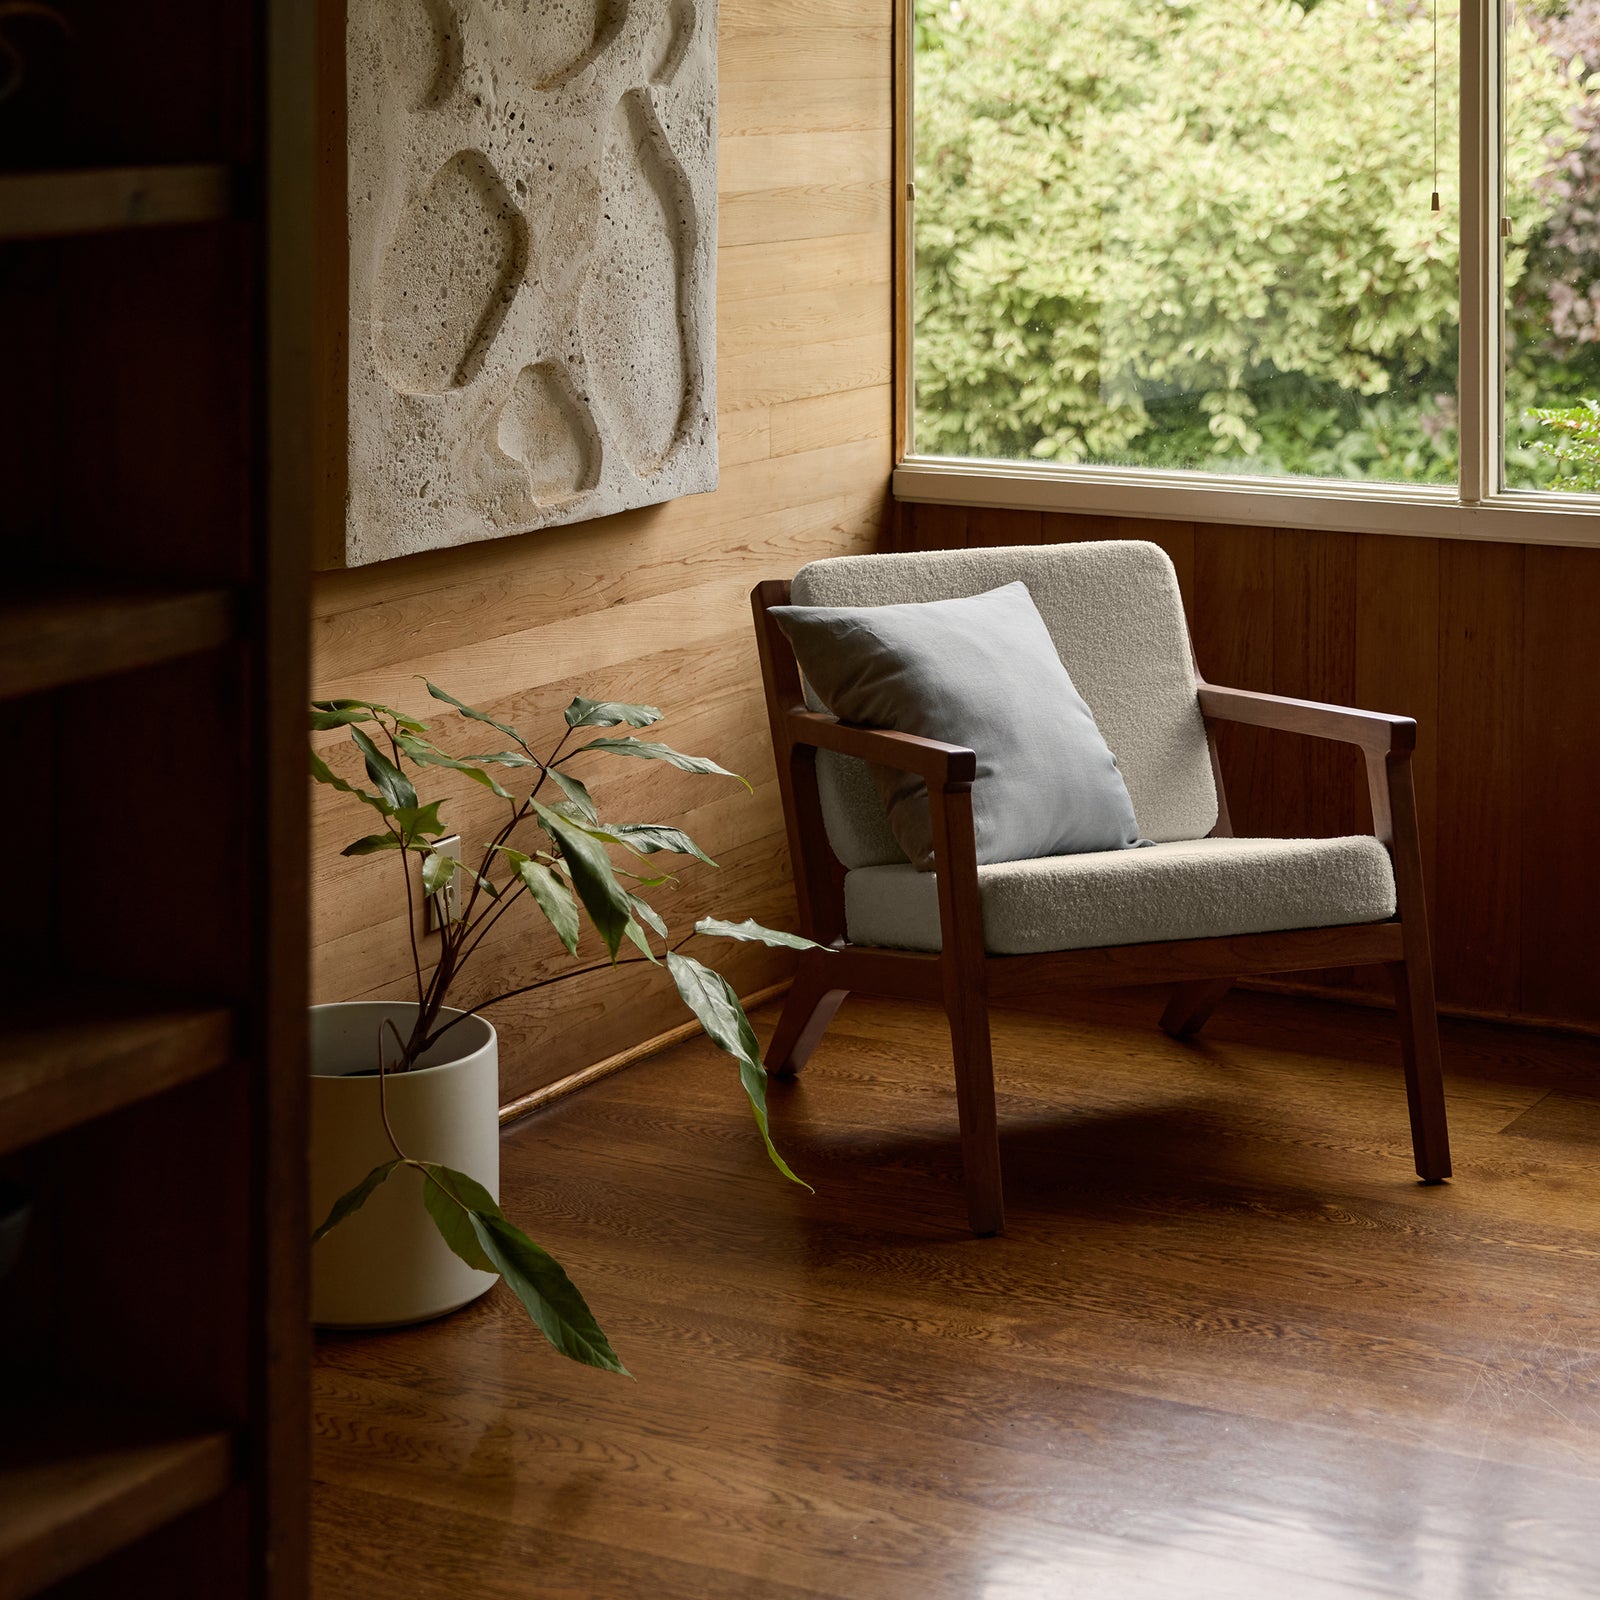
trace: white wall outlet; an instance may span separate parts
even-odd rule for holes
[[[426,928],[428,932],[440,932],[447,924],[460,920],[462,908],[461,896],[462,872],[458,867],[442,890],[426,897]],[[461,857],[461,836],[455,835],[433,840],[435,851],[460,861]]]

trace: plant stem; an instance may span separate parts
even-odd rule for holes
[[[468,925],[477,902],[483,881],[487,881],[489,869],[499,848],[507,843],[513,831],[526,818],[530,810],[530,802],[524,802],[519,809],[513,802],[513,814],[510,822],[503,827],[486,848],[480,870],[470,892],[467,905],[460,921],[464,929]]]
[[[568,726],[562,735],[547,761],[541,764],[539,777],[529,795],[530,803],[536,797],[548,774],[550,767],[554,765],[572,732],[572,727]]]
[[[424,1003],[424,987],[415,925],[416,915],[410,875],[409,856],[411,852],[406,846],[403,830],[400,835],[403,844],[399,854],[405,886],[408,913],[407,924],[419,1011]],[[402,770],[403,755],[395,731],[378,715],[375,720],[390,744],[396,770]],[[395,832],[392,824],[385,819],[390,831]]]
[[[383,1049],[383,1030],[388,1027],[403,1051],[405,1047],[392,1021],[386,1018],[379,1028],[379,1057],[378,1070],[380,1090],[380,1110],[386,1135],[397,1159],[402,1163],[421,1172],[425,1183],[432,1183],[467,1215],[472,1216],[471,1209],[433,1176],[425,1162],[407,1156],[399,1144],[392,1127],[388,1113],[386,1083],[387,1073]]]
[[[422,1006],[425,998],[419,949],[416,934],[416,912],[410,876],[409,856],[411,852],[403,848],[399,853],[404,878],[407,903],[407,923],[418,1004]]]
[[[490,867],[500,848],[508,843],[516,828],[530,816],[533,802],[549,771],[573,731],[569,726],[558,741],[547,761],[541,762],[533,756],[540,772],[526,800],[519,805],[513,802],[513,816],[485,849],[482,864],[473,884],[463,916],[456,925],[453,938],[450,924],[445,928],[445,948],[451,956],[448,966],[443,958],[435,973],[428,997],[436,1011],[448,988],[510,902],[520,897],[522,888],[514,889],[475,924],[471,920],[483,882],[487,880]],[[448,973],[441,986],[441,971]]]
[[[635,956],[570,970],[536,982],[496,995],[462,1011],[460,1015],[447,1023],[425,1041],[424,1049],[431,1048],[443,1035],[460,1022],[490,1006],[520,995],[593,973],[635,964],[654,964],[642,956]]]
[[[387,1071],[383,1047],[383,1032],[386,1027],[393,1033],[401,1050],[403,1061],[406,1047],[392,1021],[386,1018],[379,1026],[378,1045],[378,1070],[380,1093],[380,1110],[385,1133],[397,1158],[402,1161],[409,1160],[401,1148],[395,1135],[390,1121],[387,1103]]]
[[[496,995],[462,1011],[460,1015],[433,1034],[424,1042],[423,1049],[431,1048],[451,1027],[490,1006],[515,997],[563,982],[598,972],[616,969],[626,965],[660,964],[640,955],[587,966],[559,973],[551,977]],[[692,929],[668,947],[670,953],[676,953],[691,939],[697,935],[698,929]]]
[[[508,885],[507,891],[496,904],[492,912],[485,914],[476,930],[476,935],[471,944],[462,954],[457,967],[457,971],[477,949],[494,924],[507,908],[527,892],[525,885],[519,879],[515,886]]]

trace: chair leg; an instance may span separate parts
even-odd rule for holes
[[[1426,964],[1400,961],[1388,967],[1395,990],[1416,1171],[1424,1183],[1440,1183],[1452,1174],[1442,1076],[1441,1052],[1431,975]]]
[[[1200,1031],[1216,1007],[1231,989],[1233,980],[1226,978],[1218,980],[1198,980],[1174,985],[1170,999],[1160,1018],[1160,1027],[1174,1038],[1183,1039],[1191,1037]]]
[[[984,1238],[1004,1231],[1004,1207],[990,1033],[986,999],[981,995],[958,991],[946,999],[954,1058],[964,1177],[970,1226],[974,1234]]]
[[[847,988],[831,988],[814,963],[834,959],[830,956],[813,956],[810,961],[803,958],[784,1003],[780,1018],[766,1052],[765,1063],[769,1077],[792,1078],[802,1069],[849,992]]]

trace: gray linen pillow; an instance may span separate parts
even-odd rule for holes
[[[924,736],[971,748],[978,757],[972,799],[979,864],[1129,848],[1143,843],[1125,782],[1089,708],[1074,687],[1024,582],[1015,582],[973,597],[866,607],[774,607],[771,612],[794,647],[803,672],[823,704],[841,721]],[[927,787],[919,777],[875,766],[872,770],[894,834],[907,858],[922,872],[934,868]]]

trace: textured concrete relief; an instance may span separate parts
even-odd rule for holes
[[[583,519],[715,488],[717,472],[714,377],[715,0],[350,0],[348,16],[350,307],[347,563],[354,565]]]

